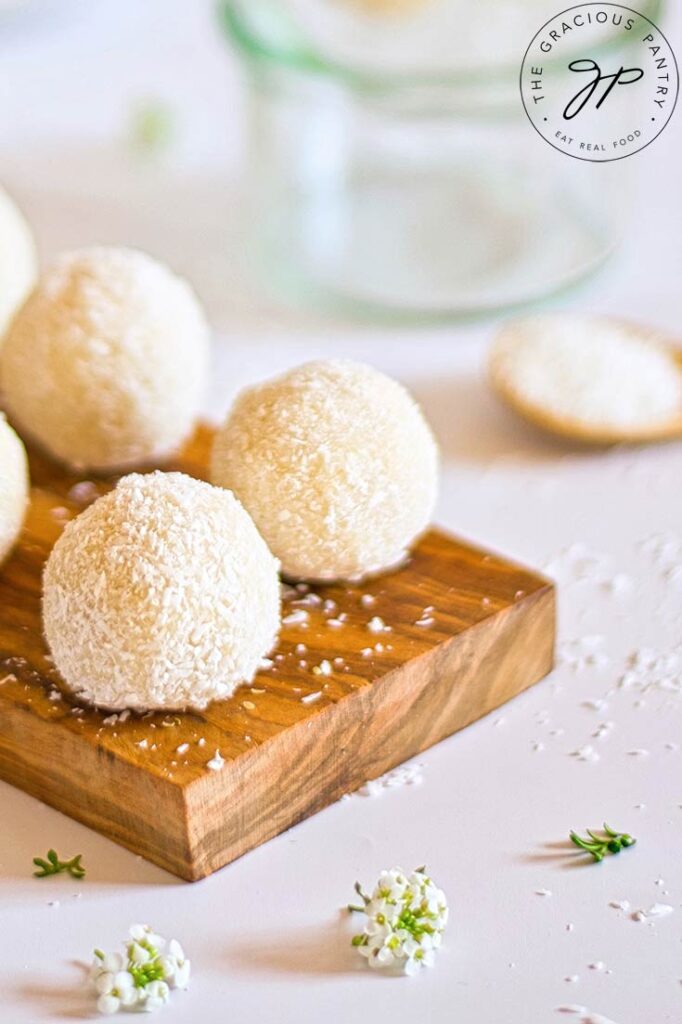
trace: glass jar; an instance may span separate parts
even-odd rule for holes
[[[525,47],[540,24],[531,31],[512,66],[475,66],[462,71],[426,67],[405,71],[368,69],[338,62],[302,42],[290,24],[272,18],[272,7],[257,0],[228,0],[223,9],[225,24],[242,57],[249,82],[249,149],[247,174],[250,249],[260,273],[279,293],[336,311],[366,316],[436,318],[476,314],[530,302],[572,284],[592,272],[614,249],[623,226],[629,160],[600,164],[573,159],[555,150],[538,136],[524,114],[517,79]]]

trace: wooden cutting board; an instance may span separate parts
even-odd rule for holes
[[[422,540],[406,567],[362,586],[323,586],[305,593],[288,588],[283,613],[286,619],[272,665],[229,700],[213,704],[204,712],[112,716],[78,705],[62,694],[42,637],[40,605],[42,567],[65,522],[113,485],[112,479],[87,483],[32,450],[30,458],[33,485],[31,505],[19,545],[0,573],[0,777],[187,880],[198,880],[488,712],[541,679],[552,668],[555,630],[555,598],[553,585],[541,576],[434,530]],[[203,426],[171,467],[204,478],[212,432]],[[224,763],[218,771],[206,767],[218,750]],[[388,628],[375,633],[368,623],[377,616]]]

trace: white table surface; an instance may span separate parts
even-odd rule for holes
[[[620,1024],[659,1024],[682,1019],[682,661],[682,445],[591,454],[551,443],[517,422],[490,397],[480,372],[492,322],[415,330],[359,327],[280,309],[246,286],[231,254],[237,174],[243,138],[238,70],[213,27],[212,3],[175,0],[67,0],[65,14],[41,26],[21,21],[0,36],[0,177],[21,202],[34,225],[43,255],[84,242],[125,242],[145,247],[191,277],[204,300],[217,335],[210,412],[220,414],[241,384],[311,357],[344,355],[366,359],[407,382],[422,402],[443,446],[444,472],[437,518],[444,526],[535,566],[550,566],[560,583],[561,663],[552,676],[499,711],[423,754],[423,784],[340,802],[197,885],[185,884],[9,786],[0,783],[0,1021],[31,1024],[90,1017],[94,1003],[82,990],[82,967],[94,945],[113,949],[132,921],[145,920],[184,943],[196,966],[191,990],[172,999],[165,1020],[220,1023],[249,1018],[268,1024],[349,1024],[358,1020],[535,1024],[565,1019],[556,1008],[575,1003]],[[561,305],[629,316],[679,330],[681,276],[679,175],[682,121],[679,111],[662,138],[634,159],[640,183],[627,242],[615,260]],[[352,924],[340,912],[357,877],[369,885],[382,867],[425,863],[450,897],[453,917],[437,967],[415,979],[388,979],[368,972],[348,944]],[[160,168],[131,158],[124,139],[131,103],[146,95],[170,102],[176,112],[178,143]],[[604,818],[640,837],[637,847],[598,866],[578,867],[564,844],[569,828],[598,827]],[[87,881],[32,879],[31,858],[51,845],[66,853],[83,852]],[[675,907],[668,917],[638,923],[608,903],[628,899],[633,911],[662,901]],[[632,653],[646,647],[654,652],[631,686],[617,687]],[[679,17],[667,29],[682,54]],[[580,652],[597,651],[596,664],[575,663]],[[599,760],[571,756],[589,744]],[[611,581],[622,572],[633,582],[622,589]],[[600,739],[593,735],[607,721],[613,724]],[[604,699],[598,710],[583,702]]]

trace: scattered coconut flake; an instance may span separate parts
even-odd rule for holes
[[[611,908],[626,912],[629,911],[631,905],[629,900],[618,900],[610,901],[609,906]]]
[[[588,1012],[585,1006],[578,1004],[566,1004],[556,1008],[556,1011],[560,1013],[573,1014],[583,1014]]]
[[[304,655],[307,651],[307,645],[303,643],[298,643],[295,648],[295,653],[299,655]]]
[[[337,629],[343,627],[344,623],[341,619],[337,618],[330,618],[326,620],[326,625],[330,628]]]
[[[245,699],[242,703],[242,707],[247,710],[250,711],[256,710],[256,704],[253,702]]]
[[[627,752],[628,756],[639,757],[645,757],[649,755],[649,751],[641,748],[630,750]]]
[[[136,744],[139,748],[144,750],[148,749],[148,741],[146,738],[142,740],[137,742]]]
[[[553,894],[551,890],[544,888],[535,890],[535,894],[539,896],[546,897],[551,897]]]
[[[608,721],[599,724],[596,730],[591,734],[595,738],[602,739],[610,734],[614,727],[614,723],[612,721]]]
[[[274,661],[269,658],[265,657],[260,660],[258,667],[259,671],[266,671],[274,667]]]
[[[312,671],[315,675],[331,676],[333,672],[332,666],[329,660],[324,659],[317,666],[313,666]]]
[[[607,654],[600,649],[604,642],[604,637],[600,635],[589,635],[577,639],[563,642],[558,646],[557,659],[558,663],[565,665],[577,673],[591,667],[602,669],[610,664],[610,659]]]
[[[308,694],[301,698],[301,703],[307,704],[311,704],[319,699],[323,696],[322,691],[317,691],[312,693]]]
[[[309,618],[309,614],[304,608],[299,608],[290,613],[286,616],[282,618],[282,626],[299,626],[308,623]]]
[[[226,760],[221,756],[220,751],[216,748],[215,754],[213,758],[207,762],[207,767],[212,771],[218,771],[222,769]]]
[[[378,616],[374,616],[367,624],[367,628],[370,632],[375,633],[390,631],[390,627],[387,626],[382,618]]]
[[[68,493],[68,498],[73,501],[80,503],[86,503],[95,500],[99,494],[96,484],[89,480],[85,480],[77,483],[71,487]]]
[[[582,701],[582,706],[594,710],[601,710],[605,709],[608,705],[606,700],[602,698],[593,698]]]
[[[587,965],[589,969],[597,972],[601,972],[605,971],[606,967],[605,963],[601,961],[596,961]]]
[[[646,913],[647,918],[657,918],[667,916],[675,911],[672,905],[657,902],[652,905]]]
[[[373,594],[365,593],[361,595],[360,602],[363,607],[368,607],[373,605],[376,601],[376,598]]]
[[[395,788],[420,784],[423,780],[422,770],[424,767],[424,763],[411,763],[399,766],[394,769],[375,779],[367,781],[357,792],[363,796],[374,797],[382,795],[385,790]]]
[[[599,753],[590,745],[586,745],[572,752],[571,756],[575,757],[578,760],[588,762],[594,762],[599,761],[600,757]]]
[[[184,754],[188,751],[190,746],[188,742],[181,743],[176,749],[176,753],[180,755]]]

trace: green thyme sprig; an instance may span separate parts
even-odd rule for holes
[[[49,849],[45,859],[38,857],[33,858],[33,862],[39,870],[34,872],[34,877],[41,878],[59,874],[66,871],[75,879],[82,879],[86,872],[81,863],[82,853],[67,861],[61,861],[54,849]]]
[[[636,839],[627,833],[617,832],[604,823],[603,827],[604,837],[586,829],[588,840],[582,837],[573,830],[569,834],[570,840],[579,848],[591,854],[595,862],[600,862],[607,853],[616,854],[624,848],[630,847],[636,843]]]

